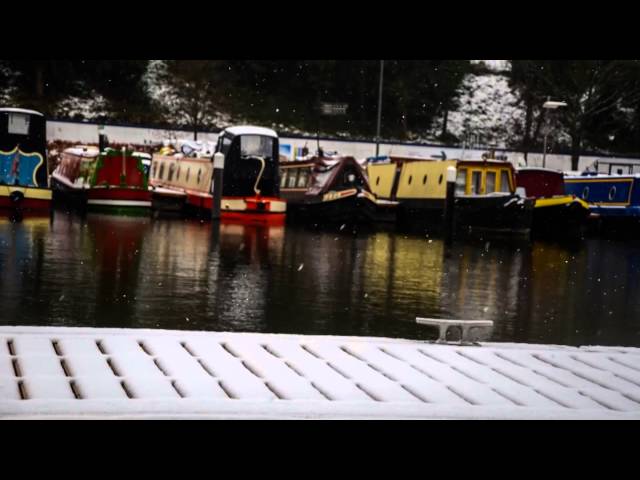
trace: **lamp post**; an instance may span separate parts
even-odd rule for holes
[[[380,63],[379,92],[378,101],[377,130],[376,137],[376,157],[380,156],[379,155],[379,146],[380,138],[381,122],[382,100],[383,82],[384,60],[381,60]]]
[[[549,110],[554,110],[558,108],[567,106],[566,102],[558,101],[551,101],[549,96],[547,97],[547,101],[543,104],[543,108]],[[548,132],[549,134],[548,127],[548,122],[546,118],[545,120],[546,126],[543,147],[543,168],[546,167],[546,160],[547,142]]]

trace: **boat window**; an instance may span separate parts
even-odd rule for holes
[[[187,183],[189,181],[190,173],[190,168],[188,168],[187,171],[186,175],[186,179]]]
[[[288,179],[287,188],[294,188],[296,187],[296,183],[298,170],[296,169],[290,169],[289,173],[288,174]]]
[[[482,172],[480,171],[472,171],[471,186],[471,194],[476,195],[482,193],[481,190],[481,182]]]
[[[179,165],[176,173],[176,180],[179,180],[180,176],[180,172],[181,168]]]
[[[197,184],[200,184],[201,178],[201,169],[198,170],[197,180]]]
[[[459,169],[456,181],[456,184],[455,193],[459,195],[464,195],[466,192],[466,188],[467,170],[465,169]]]
[[[161,163],[160,168],[159,175],[159,177],[162,181],[164,174],[164,163]]]
[[[427,179],[427,175],[425,174],[423,178],[423,185],[426,185]]]
[[[30,116],[26,114],[18,113],[10,113],[8,120],[8,134],[28,135],[29,132]]]
[[[487,171],[486,173],[485,188],[485,193],[492,193],[496,191],[496,172],[492,171]]]
[[[582,198],[583,200],[587,200],[588,198],[589,192],[589,188],[588,186],[583,189]]]
[[[612,186],[609,191],[608,197],[611,202],[615,197],[616,193],[617,190],[615,186]]]
[[[409,186],[412,182],[412,175],[410,175],[408,179],[408,184]]]
[[[500,191],[503,192],[510,192],[511,190],[509,180],[509,172],[506,170],[502,170],[500,175]]]
[[[218,139],[217,151],[222,153],[226,156],[228,154],[229,148],[232,142],[231,138],[227,137],[228,136],[224,136]]]
[[[259,135],[241,135],[240,140],[241,156],[245,157],[250,156],[257,156],[265,158],[270,158],[273,154],[273,138]]]
[[[308,180],[309,172],[307,169],[301,169],[299,173],[297,183],[297,187],[300,188],[306,188]]]
[[[443,174],[440,174],[438,182],[439,185],[442,184],[444,178]]]
[[[379,175],[376,179],[376,186],[378,186],[380,182],[380,178]]]
[[[168,181],[172,181],[173,180],[173,176],[175,171],[175,164],[171,164],[169,168],[168,177]]]

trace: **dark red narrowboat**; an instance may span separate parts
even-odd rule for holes
[[[564,177],[562,172],[544,168],[534,167],[527,167],[516,170],[516,183],[519,188],[524,188],[526,197],[535,199],[532,228],[534,235],[549,237],[573,237],[580,236],[589,216],[589,208],[587,203],[574,195],[567,195],[565,189]]]

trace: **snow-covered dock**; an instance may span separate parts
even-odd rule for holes
[[[0,327],[0,418],[405,418],[566,419],[599,418],[640,419],[640,348],[572,347],[512,344],[485,344],[478,346],[441,345],[398,339],[173,331],[35,327]]]

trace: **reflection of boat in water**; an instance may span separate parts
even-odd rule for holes
[[[55,198],[82,209],[99,210],[107,213],[144,214],[148,213],[151,206],[151,195],[148,189],[147,178],[142,156],[134,152],[123,149],[119,150],[108,148],[101,152],[96,147],[77,147],[64,150],[59,164],[51,176],[52,183],[55,193]]]
[[[36,111],[11,108],[1,108],[0,113],[0,208],[8,211],[11,216],[20,219],[23,214],[49,212],[51,205],[52,193],[49,187],[48,182],[46,143],[46,121],[43,115]]]
[[[364,171],[358,162],[352,157],[338,157],[328,158],[314,157],[309,160],[281,163],[280,186],[283,198],[287,200],[287,216],[292,220],[322,223],[355,224],[362,223],[373,223],[387,221],[395,221],[395,202],[385,202],[380,205],[372,193]]]
[[[564,180],[562,172],[541,168],[528,167],[519,169],[516,174],[517,186],[525,189],[526,196],[535,198],[533,217],[533,233],[545,236],[564,237],[569,236],[574,237],[580,235],[582,231],[589,214],[588,204],[574,195],[566,195]]]
[[[267,259],[271,253],[275,254],[281,251],[284,239],[284,225],[255,225],[225,222],[221,224],[219,240],[221,252],[234,257],[241,253],[246,258],[249,263],[261,263]]]
[[[640,162],[616,160],[600,160],[580,175],[565,175],[565,192],[576,196],[588,203],[591,218],[600,221],[605,228],[630,227],[640,227]]]
[[[229,128],[220,133],[215,151],[224,153],[223,193],[221,207],[222,220],[256,221],[278,223],[284,223],[286,204],[279,197],[278,171],[279,151],[277,134],[273,130],[257,127],[246,126]],[[210,217],[212,206],[213,157],[210,152],[199,151],[194,145],[186,145],[182,153],[171,155],[154,154],[151,170],[150,182],[153,194],[153,208],[159,211],[170,211],[195,214]]]
[[[531,227],[533,207],[533,200],[522,197],[516,191],[513,166],[508,162],[489,159],[485,160],[440,160],[390,156],[384,159],[378,159],[368,164],[368,175],[373,193],[380,198],[399,202],[398,211],[398,222],[405,227],[424,229],[441,228],[446,198],[446,180],[447,168],[453,165],[457,170],[454,210],[454,223],[458,233],[473,234],[494,233],[512,235],[528,235]]]

